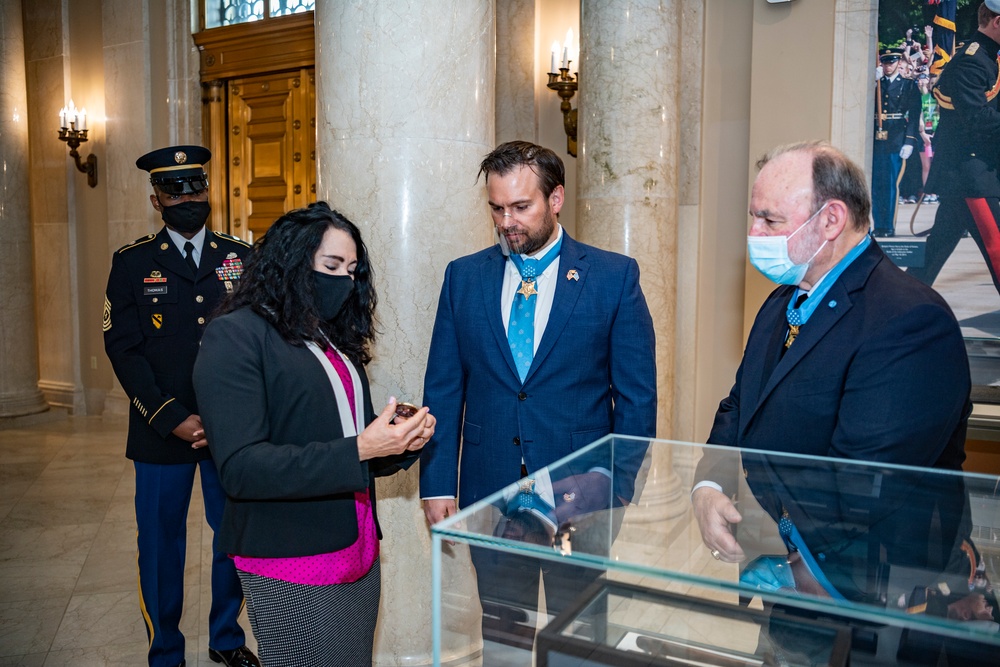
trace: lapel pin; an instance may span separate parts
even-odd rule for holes
[[[575,269],[570,269],[566,275],[567,280],[571,280],[578,281],[579,277],[578,271]]]

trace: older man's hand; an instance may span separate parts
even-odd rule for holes
[[[701,487],[692,492],[692,500],[695,516],[705,545],[720,560],[727,562],[740,562],[746,557],[732,533],[731,526],[740,522],[742,518],[731,499],[716,489],[709,487]]]

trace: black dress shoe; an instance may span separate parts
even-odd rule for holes
[[[261,664],[255,655],[244,645],[235,649],[222,651],[217,651],[213,649],[209,648],[209,656],[212,661],[218,663],[222,663],[228,667],[261,667]]]

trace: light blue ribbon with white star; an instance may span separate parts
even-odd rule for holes
[[[520,380],[523,382],[531,366],[534,352],[534,322],[536,298],[531,298],[519,292],[514,294],[508,325],[508,342],[516,365]],[[561,248],[561,237],[541,259],[524,258],[514,253],[509,257],[518,270],[523,282],[533,281],[545,271],[558,255]]]

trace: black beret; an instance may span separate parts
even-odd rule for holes
[[[150,152],[137,159],[136,166],[150,173],[150,183],[166,193],[176,195],[198,193],[208,188],[208,180],[203,166],[211,157],[211,153],[206,147],[186,145],[161,148]]]

